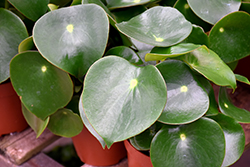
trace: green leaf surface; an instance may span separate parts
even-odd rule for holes
[[[165,47],[174,45],[182,41],[189,36],[192,30],[192,24],[185,19],[185,18],[178,10],[171,7],[165,7],[157,6],[151,8],[147,10],[141,14],[133,18],[126,22],[122,22],[117,24],[116,25],[120,31],[126,35],[139,41],[145,43],[152,45],[157,46]]]
[[[106,55],[114,55],[125,58],[127,60],[131,63],[139,65],[144,63],[142,61],[141,59],[134,50],[130,49],[129,47],[123,46],[118,46],[113,48],[112,48],[106,52]]]
[[[21,41],[28,37],[28,34],[25,26],[21,19],[16,15],[8,10],[1,8],[0,9],[0,37],[1,35],[0,42],[0,83],[8,79],[9,77],[9,65],[11,60],[18,52],[18,46]]]
[[[52,3],[60,6],[61,7],[71,2],[71,0],[50,0],[50,3]]]
[[[145,61],[150,61],[165,60],[167,58],[171,58],[186,54],[193,51],[198,48],[200,47],[200,45],[196,45],[191,43],[181,43],[176,45],[168,47],[157,47],[153,48],[151,52],[145,55]]]
[[[195,14],[190,7],[187,1],[188,0],[180,0],[176,1],[176,2],[174,6],[174,8],[178,9],[185,17],[185,18],[193,24],[198,25],[204,28],[205,31],[209,31],[211,29],[211,25],[208,23],[204,21]]]
[[[84,125],[93,136],[99,141],[103,148],[105,148],[106,144],[102,137],[99,135],[90,123],[87,117],[86,116],[82,103],[82,95],[80,96],[79,107],[80,115]]]
[[[137,150],[144,151],[150,150],[150,146],[153,138],[158,131],[162,128],[163,124],[162,124],[158,122],[157,122],[154,124],[146,130],[140,134],[133,137],[129,139],[130,142]]]
[[[86,116],[90,123],[97,132],[103,138],[109,148],[114,142],[122,141],[138,134],[150,127],[158,118],[164,108],[167,98],[167,94],[165,82],[160,73],[154,66],[136,67],[124,59],[116,56],[107,56],[95,62],[86,75],[84,84],[84,88],[82,96],[82,102]]]
[[[183,60],[191,67],[204,76],[209,80],[210,80],[216,84],[222,86],[229,86],[233,89],[237,88],[236,87],[236,79],[234,74],[230,68],[223,62],[217,54],[203,45],[204,46],[202,46],[196,50],[186,55],[182,56],[181,60]]]
[[[205,90],[207,93],[209,97],[209,107],[206,113],[207,117],[209,115],[217,115],[219,113],[218,108],[217,102],[216,101],[214,92],[213,88],[211,84],[207,79],[202,76],[199,76],[198,79],[202,86]]]
[[[250,83],[248,79],[249,78],[247,78],[244,76],[237,74],[235,74],[236,78],[236,80],[246,84],[250,85]]]
[[[106,14],[104,10],[97,5],[93,4],[85,4],[62,8],[48,13],[39,19],[36,23],[33,30],[33,35],[34,41],[39,51],[48,61],[80,79],[87,71],[90,66],[103,55],[107,42],[109,27],[108,19]]]
[[[189,5],[196,15],[198,15],[200,18],[209,23],[214,24],[218,21],[223,17],[230,13],[234,12],[239,10],[241,4],[241,0],[199,0],[187,0],[187,1]]]
[[[226,116],[222,114],[218,114],[218,115],[210,117],[211,118],[217,122],[221,127],[224,133],[225,138],[226,142],[226,152],[224,160],[222,166],[229,166],[236,162],[241,156],[244,150],[245,144],[245,136],[244,131],[241,125],[233,119],[230,117]]]
[[[106,0],[107,4],[107,7],[111,9],[120,8],[129,7],[139,5],[145,4],[151,2],[155,0]]]
[[[223,132],[220,126],[214,121],[210,119],[206,118],[202,118],[194,122],[186,125],[176,126],[167,126],[163,128],[157,133],[152,142],[151,146],[150,155],[153,166],[162,167],[167,167],[165,166],[174,167],[182,167],[186,166],[191,167],[217,167],[221,166],[224,157],[225,149],[225,141]],[[163,157],[165,158],[158,158]]]
[[[242,11],[244,11],[250,14],[250,2],[242,2],[240,9]]]
[[[34,21],[36,21],[38,19],[47,12],[49,1],[49,0],[16,0],[8,0],[15,8],[28,18]]]
[[[61,110],[60,108],[57,112],[50,116],[50,120],[48,125],[48,129],[53,133],[60,136],[67,137],[72,137],[77,135],[81,132],[83,128],[83,124],[80,117],[69,109],[63,108]]]
[[[37,139],[40,135],[41,135],[47,126],[49,122],[50,117],[47,117],[45,121],[43,120],[42,120],[32,113],[22,104],[22,112],[25,118],[25,119],[31,128],[35,131]]]
[[[238,60],[247,56],[250,55],[250,23],[249,25],[250,19],[250,15],[244,12],[235,12],[228,15],[223,18],[217,23],[215,25],[212,29],[209,36],[210,48],[218,54],[224,62],[229,63]]]
[[[193,24],[193,28],[191,34],[182,42],[197,44],[204,45],[208,46],[209,45],[209,41],[208,37],[205,33],[203,29],[201,27],[194,25]]]
[[[25,39],[19,44],[18,49],[18,53],[19,53],[30,50],[34,49],[35,47],[33,40],[33,37],[31,36]]]
[[[49,63],[37,52],[33,52],[24,52],[19,54],[13,58],[10,64],[10,69],[11,81],[15,90],[20,97],[22,102],[26,108],[38,117],[43,120],[44,120],[50,115],[57,111],[60,108],[64,107],[70,100],[72,96],[73,92],[73,85],[69,75],[65,72],[57,68]]]
[[[158,121],[162,122],[166,124],[184,124],[192,122],[198,119],[203,116],[206,112],[209,106],[209,98],[207,94],[200,85],[193,74],[188,66],[184,63],[180,61],[176,60],[167,60],[157,65],[157,67],[161,73],[164,78],[167,85],[167,92],[168,96],[167,99],[167,103],[163,112],[158,120]]]
[[[236,107],[232,102],[230,97],[229,96],[225,87],[221,87],[219,93],[218,102],[220,110],[222,113],[233,118],[237,121],[241,123],[250,123],[250,112],[244,109]]]

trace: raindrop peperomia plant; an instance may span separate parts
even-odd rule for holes
[[[243,152],[245,141],[243,130],[239,122],[250,123],[250,113],[233,105],[227,93],[226,88],[237,89],[236,80],[249,84],[248,80],[243,76],[235,75],[230,66],[239,60],[250,55],[250,27],[249,2],[237,0],[170,0],[72,0],[50,0],[39,0],[29,1],[5,0],[0,6],[0,81],[5,82],[9,77],[22,102],[23,114],[30,125],[36,132],[38,137],[47,126],[55,134],[68,137],[76,135],[82,130],[82,120],[85,126],[90,130],[103,146],[110,146],[115,142],[127,140],[138,150],[149,150],[152,163],[154,167],[179,166],[199,166],[210,167],[228,166],[237,161]],[[216,101],[211,83],[221,86],[218,103]]]

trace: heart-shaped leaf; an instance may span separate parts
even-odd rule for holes
[[[120,8],[128,7],[133,6],[140,5],[148,3],[152,1],[155,1],[153,0],[106,0],[107,2],[107,7],[111,9]]]
[[[239,108],[234,105],[231,100],[229,96],[225,87],[221,87],[219,93],[218,101],[219,105],[219,107],[222,113],[229,116],[233,118],[239,122],[244,123],[250,123],[250,112],[244,109]]]
[[[35,21],[40,17],[46,13],[48,8],[49,0],[31,0],[33,1],[27,0],[8,0],[15,8],[28,18],[34,21]]]
[[[0,28],[0,37],[1,35],[0,42],[0,83],[4,81],[9,78],[9,65],[11,60],[18,52],[18,46],[21,41],[28,37],[28,34],[25,26],[21,19],[16,15],[8,10],[1,8],[0,9],[0,23],[1,21]]]
[[[196,50],[186,55],[182,56],[182,58],[181,59],[185,61],[189,66],[193,68],[208,79],[215,83],[216,84],[222,86],[229,86],[234,89],[236,88],[236,79],[234,74],[230,68],[223,62],[217,54],[203,45],[204,46],[202,46]]]
[[[178,10],[171,7],[165,7],[157,6],[151,8],[147,10],[141,14],[133,18],[126,22],[122,22],[117,24],[116,25],[120,31],[126,35],[139,41],[145,43],[152,45],[157,46],[165,47],[174,45],[179,43],[189,36],[192,30],[192,24],[185,19],[185,18]]]
[[[175,167],[182,167],[186,166],[201,167],[217,167],[221,166],[224,158],[225,148],[225,141],[223,132],[220,126],[216,122],[211,119],[206,118],[202,118],[194,122],[186,125],[176,126],[167,126],[162,129],[157,133],[152,142],[150,151],[150,155],[153,166],[166,167],[164,166]],[[164,158],[158,158],[162,156]]]
[[[180,61],[176,60],[167,60],[157,65],[157,67],[161,73],[164,78],[167,85],[167,92],[168,96],[167,99],[167,103],[163,112],[158,120],[158,121],[162,122],[166,124],[183,124],[192,122],[198,119],[203,116],[206,112],[209,106],[209,98],[207,94],[200,85],[200,84],[195,77],[191,72],[190,68],[184,63]]]
[[[115,56],[107,56],[94,63],[89,70],[85,77],[83,94],[82,95],[82,101],[85,114],[90,123],[97,132],[104,140],[109,148],[113,142],[122,141],[138,134],[145,130],[155,122],[162,112],[164,108],[167,99],[166,84],[159,71],[153,66],[138,67],[131,64],[125,59]]]
[[[238,60],[247,56],[250,55],[250,23],[249,25],[250,19],[250,15],[244,12],[235,12],[228,15],[223,18],[217,23],[215,25],[212,29],[209,36],[210,48],[218,54],[224,62],[229,63]]]
[[[210,117],[211,118],[217,122],[221,127],[224,133],[225,138],[226,142],[226,152],[224,160],[222,166],[230,166],[240,158],[244,150],[245,144],[245,136],[244,131],[241,125],[233,119],[230,117],[226,116],[222,114],[218,114],[218,115]]]
[[[31,36],[25,39],[19,44],[18,49],[18,53],[19,53],[30,50],[34,49],[35,47],[33,40],[33,37]]]
[[[250,85],[250,83],[248,79],[248,78],[245,77],[241,75],[237,74],[235,74],[237,81],[239,81],[246,84]]]
[[[77,135],[81,132],[83,128],[83,124],[80,117],[76,114],[71,111],[71,110],[64,108],[60,109],[57,112],[50,116],[50,120],[48,125],[48,129],[53,133],[60,136],[67,137],[72,137]]]
[[[209,23],[214,24],[223,17],[228,14],[239,10],[241,4],[241,0],[199,0],[187,0],[187,1],[189,5],[196,15],[198,15],[200,18]]]
[[[47,117],[55,112],[60,108],[64,107],[70,100],[72,96],[73,92],[73,85],[69,75],[65,72],[59,69],[52,65],[48,62],[37,52],[30,52],[24,52],[19,54],[13,58],[10,64],[11,81],[15,90],[20,97],[22,102],[26,108],[38,117],[44,121]]]
[[[31,128],[35,131],[37,139],[40,135],[41,135],[47,126],[49,122],[50,117],[47,117],[45,121],[44,121],[40,119],[35,115],[32,113],[22,104],[22,112],[25,118],[25,119]]]
[[[151,52],[145,55],[145,61],[150,61],[165,60],[166,58],[170,58],[175,57],[186,54],[193,51],[198,48],[200,47],[200,45],[196,45],[191,43],[182,43],[169,47],[157,47],[153,48]]]
[[[113,48],[112,48],[106,52],[106,55],[114,55],[125,58],[125,59],[134,64],[141,65],[139,64],[143,64],[143,63],[141,59],[134,50],[130,49],[129,47],[123,46],[118,46]]]
[[[84,5],[79,5],[63,8],[50,12],[46,14],[37,21],[34,27],[33,31],[33,35],[34,41],[38,49],[45,58],[53,64],[75,76],[80,79],[86,72],[92,63],[101,58],[103,54],[106,47],[108,37],[109,25],[108,19],[106,14],[104,10],[97,5],[93,4],[86,4]]]
[[[210,30],[212,26],[208,23],[199,18],[191,9],[187,1],[188,0],[179,0],[175,2],[174,8],[175,8],[181,12],[185,17],[185,18],[193,24],[198,25],[204,28],[205,31],[209,31]]]

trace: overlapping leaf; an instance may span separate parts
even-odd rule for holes
[[[122,141],[140,133],[152,125],[160,115],[165,105],[167,98],[166,85],[159,71],[153,66],[138,67],[131,64],[125,59],[115,56],[107,56],[95,62],[86,75],[84,84],[84,88],[82,96],[82,101],[86,117],[90,123],[97,132],[104,140],[109,148],[115,141]]]

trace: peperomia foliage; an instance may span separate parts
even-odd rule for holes
[[[129,139],[132,145],[139,150],[149,151],[153,167],[180,166],[199,166],[210,167],[228,166],[237,161],[243,152],[244,148],[244,132],[239,123],[250,123],[249,111],[234,106],[226,89],[237,89],[236,80],[249,84],[247,78],[234,74],[229,65],[236,64],[241,59],[250,55],[250,5],[248,1],[232,0],[116,0],[62,0],[38,0],[30,1],[6,0],[0,4],[0,82],[7,82],[9,77],[22,102],[23,113],[27,121],[39,136],[47,126],[55,134],[68,137],[77,135],[83,127],[82,122],[104,147],[110,147],[113,143]],[[212,86],[213,84],[221,86],[217,104]]]

